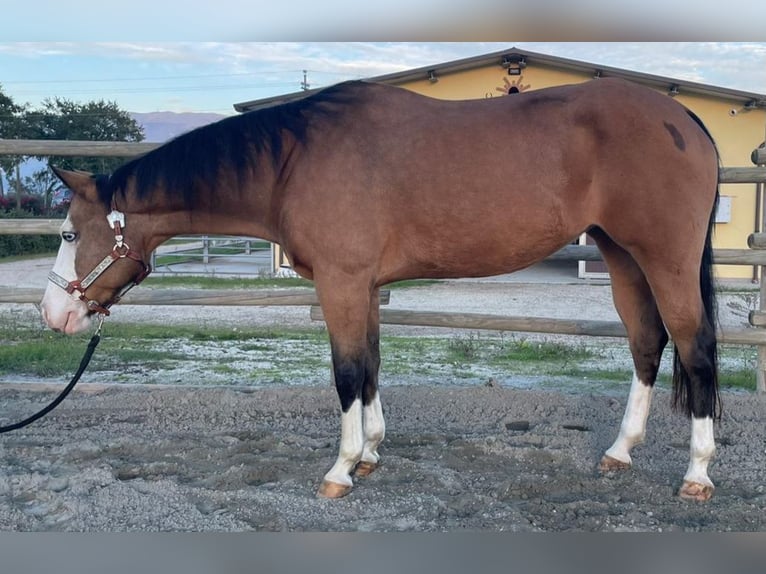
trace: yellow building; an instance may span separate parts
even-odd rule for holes
[[[470,99],[503,97],[511,93],[588,81],[602,77],[620,77],[651,87],[674,98],[697,114],[709,129],[717,144],[724,167],[751,167],[751,153],[764,142],[766,131],[766,95],[747,92],[625,70],[510,48],[509,50],[371,78],[368,80],[400,86],[431,97],[446,99]],[[745,248],[748,234],[762,229],[762,190],[755,184],[730,184],[721,186],[721,201],[714,240],[716,248]],[[278,104],[305,96],[308,92],[298,92],[234,105],[235,109],[242,112]],[[752,278],[753,268],[742,266],[718,266],[718,276],[730,278]]]

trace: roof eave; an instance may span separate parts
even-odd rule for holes
[[[524,57],[527,62],[592,75],[596,77],[618,77],[660,89],[669,91],[674,88],[681,94],[690,94],[716,97],[733,101],[752,107],[766,107],[766,95],[704,84],[700,83],[606,66],[513,48],[506,50],[459,60],[366,78],[367,81],[398,85],[407,82],[425,79],[432,73],[442,76],[493,64],[501,66],[504,58]],[[241,112],[264,108],[299,99],[319,90],[319,89],[297,92],[235,104],[234,110]]]

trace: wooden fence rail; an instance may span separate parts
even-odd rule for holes
[[[318,305],[318,300],[314,289],[268,290],[194,289],[159,289],[142,288],[129,291],[119,305],[200,305],[223,306],[301,306]],[[34,304],[39,303],[43,296],[45,289],[15,288],[0,288],[0,303],[25,303]],[[390,290],[380,290],[380,305],[387,305],[390,300]]]
[[[56,235],[60,232],[60,227],[65,219],[0,219],[0,235]]]
[[[580,320],[518,316],[502,316],[489,314],[402,310],[396,309],[380,309],[380,323],[409,326],[419,326],[502,331],[607,337],[628,337],[623,324],[617,321]],[[725,329],[718,332],[719,342],[734,345],[766,345],[766,330],[754,329]],[[310,315],[312,320],[323,321],[323,315],[320,307],[312,305]]]
[[[0,155],[18,155],[43,157],[48,156],[85,157],[123,157],[128,158],[143,154],[159,147],[161,143],[139,142],[115,142],[68,140],[37,140],[15,139],[0,139]]]

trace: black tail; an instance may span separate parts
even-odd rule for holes
[[[705,332],[698,334],[698,341],[702,345],[708,362],[706,371],[712,374],[712,381],[706,381],[707,385],[701,390],[704,396],[700,398],[706,409],[693,409],[694,405],[689,401],[691,381],[688,373],[680,360],[677,350],[674,347],[673,380],[673,408],[684,412],[690,418],[695,410],[704,410],[718,420],[721,415],[721,403],[718,380],[718,357],[716,332],[718,325],[717,307],[713,269],[713,257],[712,238],[714,227],[715,215],[719,200],[719,190],[717,186],[714,204],[710,217],[700,267],[700,286],[705,315],[701,329]],[[715,143],[710,133],[699,118],[692,112],[687,110],[688,115],[702,128],[715,148]],[[719,157],[717,147],[715,154]]]

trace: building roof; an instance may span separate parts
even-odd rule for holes
[[[720,87],[667,77],[637,72],[523,50],[513,47],[507,50],[384,75],[366,78],[369,81],[397,85],[412,81],[426,79],[432,75],[441,76],[492,65],[502,66],[505,60],[517,61],[592,75],[594,77],[619,77],[665,91],[716,97],[733,101],[749,108],[761,107],[766,108],[766,95]],[[302,91],[234,104],[235,111],[242,112],[269,107],[304,97],[322,88]]]

